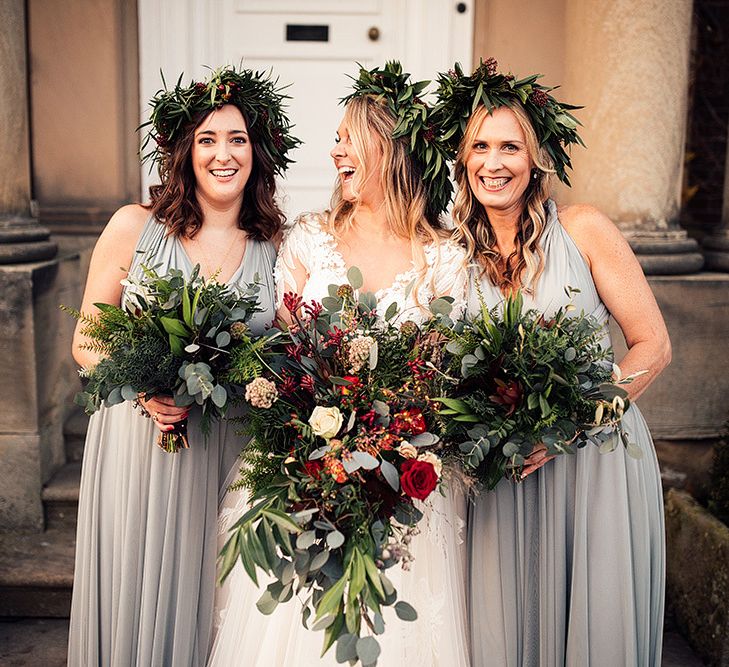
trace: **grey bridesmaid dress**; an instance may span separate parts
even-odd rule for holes
[[[190,448],[171,455],[156,447],[157,428],[127,402],[108,408],[104,407],[90,418],[82,467],[68,661],[74,667],[158,667],[162,666],[189,667],[205,664],[210,641],[215,585],[217,514],[227,475],[236,462],[242,444],[235,424],[224,420],[214,423],[206,440],[199,431],[199,411],[193,408],[188,421]],[[273,267],[276,253],[272,243],[248,239],[242,263],[228,284],[242,287],[258,278],[262,312],[256,313],[250,323],[252,331],[261,333],[274,315]],[[138,275],[141,263],[156,267],[161,274],[174,267],[189,275],[193,266],[178,238],[166,235],[166,227],[150,218],[142,231],[130,272]]]
[[[661,662],[665,557],[662,491],[656,455],[648,428],[637,406],[633,404],[623,417],[628,433],[644,452],[641,460],[630,458],[622,447],[603,455],[591,443],[571,455],[558,456],[520,483],[502,480],[493,492],[482,491],[470,508],[469,525],[470,570],[470,606],[474,667],[658,667]],[[525,304],[548,314],[569,301],[564,289],[567,285],[581,290],[572,303],[606,323],[610,314],[600,299],[587,264],[569,235],[559,222],[555,203],[548,201],[548,222],[541,241],[546,262],[533,299],[525,294]],[[504,296],[486,279],[480,281],[482,294],[490,308],[500,303]],[[469,309],[478,308],[478,294],[472,281]]]

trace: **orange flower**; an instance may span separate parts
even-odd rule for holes
[[[337,482],[341,484],[347,481],[348,477],[341,461],[329,455],[328,455],[323,458],[323,465],[324,471],[328,474]]]

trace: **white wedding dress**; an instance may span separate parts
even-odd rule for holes
[[[410,545],[415,560],[407,573],[397,565],[386,572],[398,591],[398,598],[412,604],[419,614],[415,622],[400,621],[392,607],[384,607],[385,633],[377,637],[382,648],[377,667],[466,667],[470,665],[468,636],[465,525],[466,499],[462,486],[453,479],[443,496],[435,492],[428,501],[419,504],[425,515],[419,524],[420,532]],[[301,606],[295,598],[280,605],[270,617],[260,613],[255,604],[267,586],[266,575],[259,572],[260,588],[256,587],[238,562],[224,585],[216,591],[215,632],[208,667],[311,667],[336,665],[335,645],[320,659],[324,633],[304,628],[301,621]],[[319,300],[328,295],[328,285],[346,283],[347,268],[334,238],[324,229],[321,214],[306,214],[299,217],[289,231],[280,249],[275,272],[279,303],[285,291],[297,291],[291,272],[297,260],[306,268],[308,279],[302,290],[304,301]],[[427,246],[425,250],[428,272],[419,289],[418,301],[425,304],[437,296],[454,296],[454,312],[461,313],[465,306],[466,274],[463,249],[447,240],[438,246]],[[403,320],[424,321],[429,313],[418,305],[409,287],[416,275],[414,267],[398,276],[390,287],[379,290],[376,296],[383,312],[393,302],[398,302]],[[219,518],[219,548],[226,542],[228,529],[248,507],[245,492],[228,492],[221,503]],[[238,469],[231,471],[229,481],[234,482]]]

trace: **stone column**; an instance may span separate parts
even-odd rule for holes
[[[729,272],[729,141],[727,147],[723,201],[722,219],[719,228],[703,240],[703,244],[706,261],[706,267],[711,270]]]
[[[30,205],[31,191],[26,53],[26,21],[24,0],[0,0],[0,88],[4,93],[0,100],[0,265],[0,356],[5,383],[0,431],[0,530],[34,531],[44,528],[41,487],[64,461],[62,426],[78,381],[70,355],[70,344],[73,327],[72,319],[58,310],[59,303],[77,306],[79,302],[78,257],[56,257],[57,247],[49,238],[49,233],[32,218]]]
[[[0,18],[3,28],[0,32],[0,90],[4,91],[0,105],[0,195],[0,264],[38,261],[55,257],[57,250],[56,244],[50,241],[48,230],[39,226],[30,213],[31,183],[30,169],[27,82],[25,1],[21,0],[0,0]]]
[[[689,48],[692,1],[636,0],[566,0],[566,83],[558,96],[586,108],[575,113],[585,125],[582,134],[588,149],[575,148],[573,152],[574,174],[572,191],[562,193],[567,201],[592,203],[610,216],[619,226],[633,247],[646,274],[674,274],[697,272],[704,261],[697,244],[677,223],[684,152],[687,104]]]

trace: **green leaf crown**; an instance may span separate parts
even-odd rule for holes
[[[569,187],[570,183],[566,170],[572,167],[566,148],[573,143],[585,146],[576,129],[582,124],[569,112],[583,107],[558,102],[550,93],[556,89],[540,85],[537,81],[542,75],[537,74],[518,80],[514,75],[498,73],[496,59],[490,58],[484,62],[469,76],[465,75],[459,62],[448,73],[439,73],[437,94],[438,98],[435,111],[443,141],[447,143],[451,156],[455,156],[471,115],[481,103],[491,112],[496,108],[519,103],[525,110],[532,123],[541,146],[545,148],[552,160],[558,178]]]
[[[447,208],[452,192],[448,163],[449,155],[448,147],[439,137],[436,124],[433,118],[433,108],[419,97],[431,81],[410,82],[410,73],[403,73],[401,65],[398,61],[388,61],[384,67],[367,70],[360,65],[359,78],[353,80],[354,91],[340,100],[345,105],[354,98],[365,96],[371,96],[384,103],[397,120],[392,139],[407,138],[407,148],[412,158],[420,166],[427,191],[429,208],[433,214],[438,215]]]
[[[197,122],[206,114],[227,104],[234,104],[244,114],[252,141],[258,144],[271,161],[276,174],[281,175],[292,161],[287,154],[302,142],[291,134],[292,125],[284,110],[284,100],[289,99],[268,73],[233,67],[222,67],[211,71],[209,77],[203,81],[191,81],[187,87],[181,85],[182,73],[173,89],[168,89],[162,74],[163,88],[148,102],[152,109],[149,120],[138,128],[151,127],[142,145],[143,161],[150,160],[161,164],[168,154],[170,148],[181,135],[184,128],[193,122]],[[143,153],[151,143],[152,149]]]

